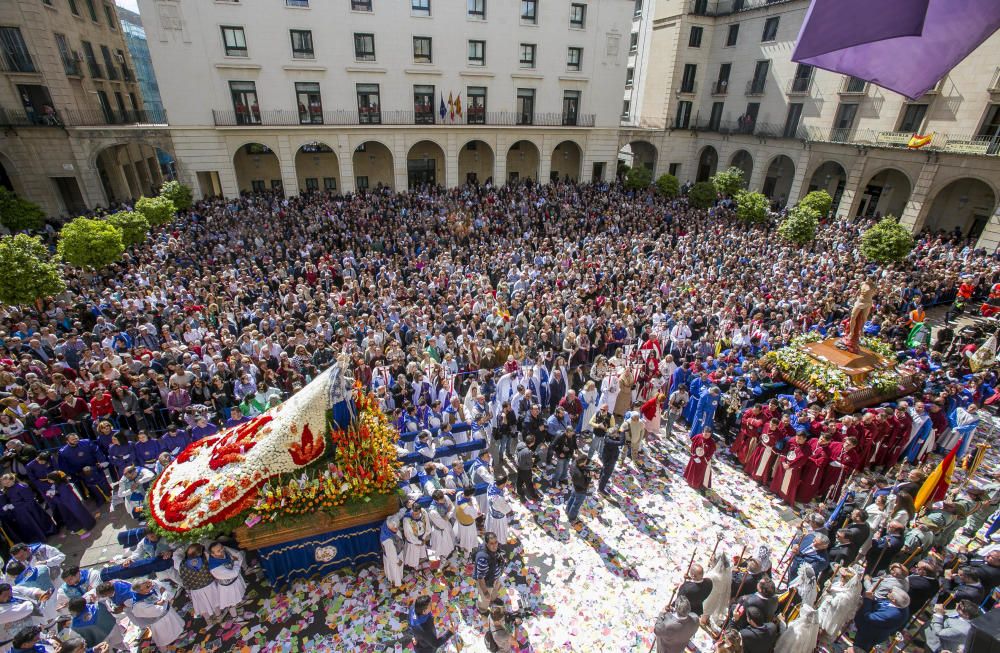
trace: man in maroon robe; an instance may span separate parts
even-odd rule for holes
[[[903,450],[908,442],[912,426],[912,418],[909,413],[907,402],[899,402],[892,415],[888,420],[890,426],[889,443],[885,450],[885,455],[879,463],[887,470],[896,464],[902,454]]]
[[[808,441],[807,445],[809,456],[807,462],[803,470],[796,497],[797,501],[805,503],[811,502],[819,493],[825,475],[829,460],[829,452],[831,445],[830,435],[829,431],[824,431],[819,437]]]
[[[684,472],[684,477],[689,486],[697,490],[711,487],[711,460],[716,450],[716,444],[711,431],[707,429],[692,438],[690,448],[691,456]]]
[[[743,412],[741,419],[740,431],[732,447],[732,451],[742,464],[746,464],[748,458],[757,445],[758,438],[766,422],[761,405],[757,404]]]
[[[764,427],[761,433],[759,445],[755,448],[745,468],[748,474],[758,483],[766,484],[770,482],[772,470],[777,454],[774,448],[778,442],[780,429],[779,423],[776,418],[772,418]]]
[[[788,504],[794,507],[802,471],[808,461],[809,453],[805,447],[807,435],[803,430],[796,433],[793,439],[788,443],[788,447],[779,463],[775,468],[775,473],[770,486],[771,491],[783,499]]]
[[[841,443],[831,443],[830,448],[830,460],[820,488],[820,496],[826,498],[827,501],[837,501],[840,492],[852,474],[861,468],[862,463],[857,438],[849,437]]]

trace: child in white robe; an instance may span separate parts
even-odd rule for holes
[[[403,580],[403,562],[401,556],[404,544],[400,531],[399,518],[394,515],[389,517],[381,527],[380,536],[383,553],[384,570],[391,587],[396,588],[401,587]]]
[[[455,549],[455,545],[452,522],[455,512],[455,506],[443,490],[437,489],[432,496],[432,502],[428,510],[431,529],[430,547],[439,558],[448,558]]]
[[[475,499],[475,489],[471,486],[464,489],[461,497],[457,500],[455,512],[456,519],[454,527],[454,531],[458,547],[468,552],[473,552],[479,548],[479,539],[476,525],[476,521],[480,514],[477,501]]]
[[[160,650],[164,650],[180,637],[184,633],[185,622],[171,606],[172,595],[164,584],[150,579],[142,579],[133,583],[133,597],[126,609],[129,619],[140,628],[149,628],[154,643]]]
[[[509,517],[512,512],[510,507],[503,494],[507,481],[506,475],[498,475],[494,483],[490,485],[487,491],[487,505],[485,527],[485,531],[494,533],[502,544],[508,542]]]
[[[244,556],[243,552],[227,547],[216,541],[209,547],[208,566],[217,583],[219,596],[218,605],[219,612],[228,608],[231,616],[236,617],[236,606],[244,600],[246,589],[246,584],[241,572]]]
[[[428,558],[427,548],[430,538],[430,525],[428,516],[418,503],[414,503],[402,520],[402,529],[404,542],[403,559],[404,565],[415,569],[419,567],[421,561]]]
[[[210,622],[215,620],[218,612],[219,596],[218,583],[208,566],[203,544],[195,543],[185,548],[181,547],[174,552],[174,562],[180,578],[182,585],[192,600],[192,612],[197,617],[202,617]]]

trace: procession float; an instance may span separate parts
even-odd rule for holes
[[[864,336],[864,327],[872,308],[875,287],[865,281],[855,302],[843,338],[825,338],[817,332],[810,332],[794,338],[788,346],[768,353],[760,360],[763,368],[777,371],[783,380],[806,392],[814,391],[821,400],[831,404],[839,413],[849,413],[912,393],[921,385],[918,369],[897,362],[895,353],[888,343],[874,336]]]
[[[325,574],[337,568],[377,561],[380,555],[379,530],[384,519],[399,509],[396,442],[399,435],[371,395],[352,385],[345,362],[338,362],[285,402],[248,421],[192,443],[155,480],[147,496],[148,527],[173,542],[201,541],[232,533],[242,548],[257,550],[271,582],[279,585],[295,578]]]

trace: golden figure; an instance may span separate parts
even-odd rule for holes
[[[866,280],[862,285],[851,312],[847,332],[837,343],[837,347],[859,354],[860,341],[866,321],[872,310],[875,287]]]

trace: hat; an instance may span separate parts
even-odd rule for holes
[[[27,406],[29,410],[40,410],[41,406],[37,403],[31,403]]]

